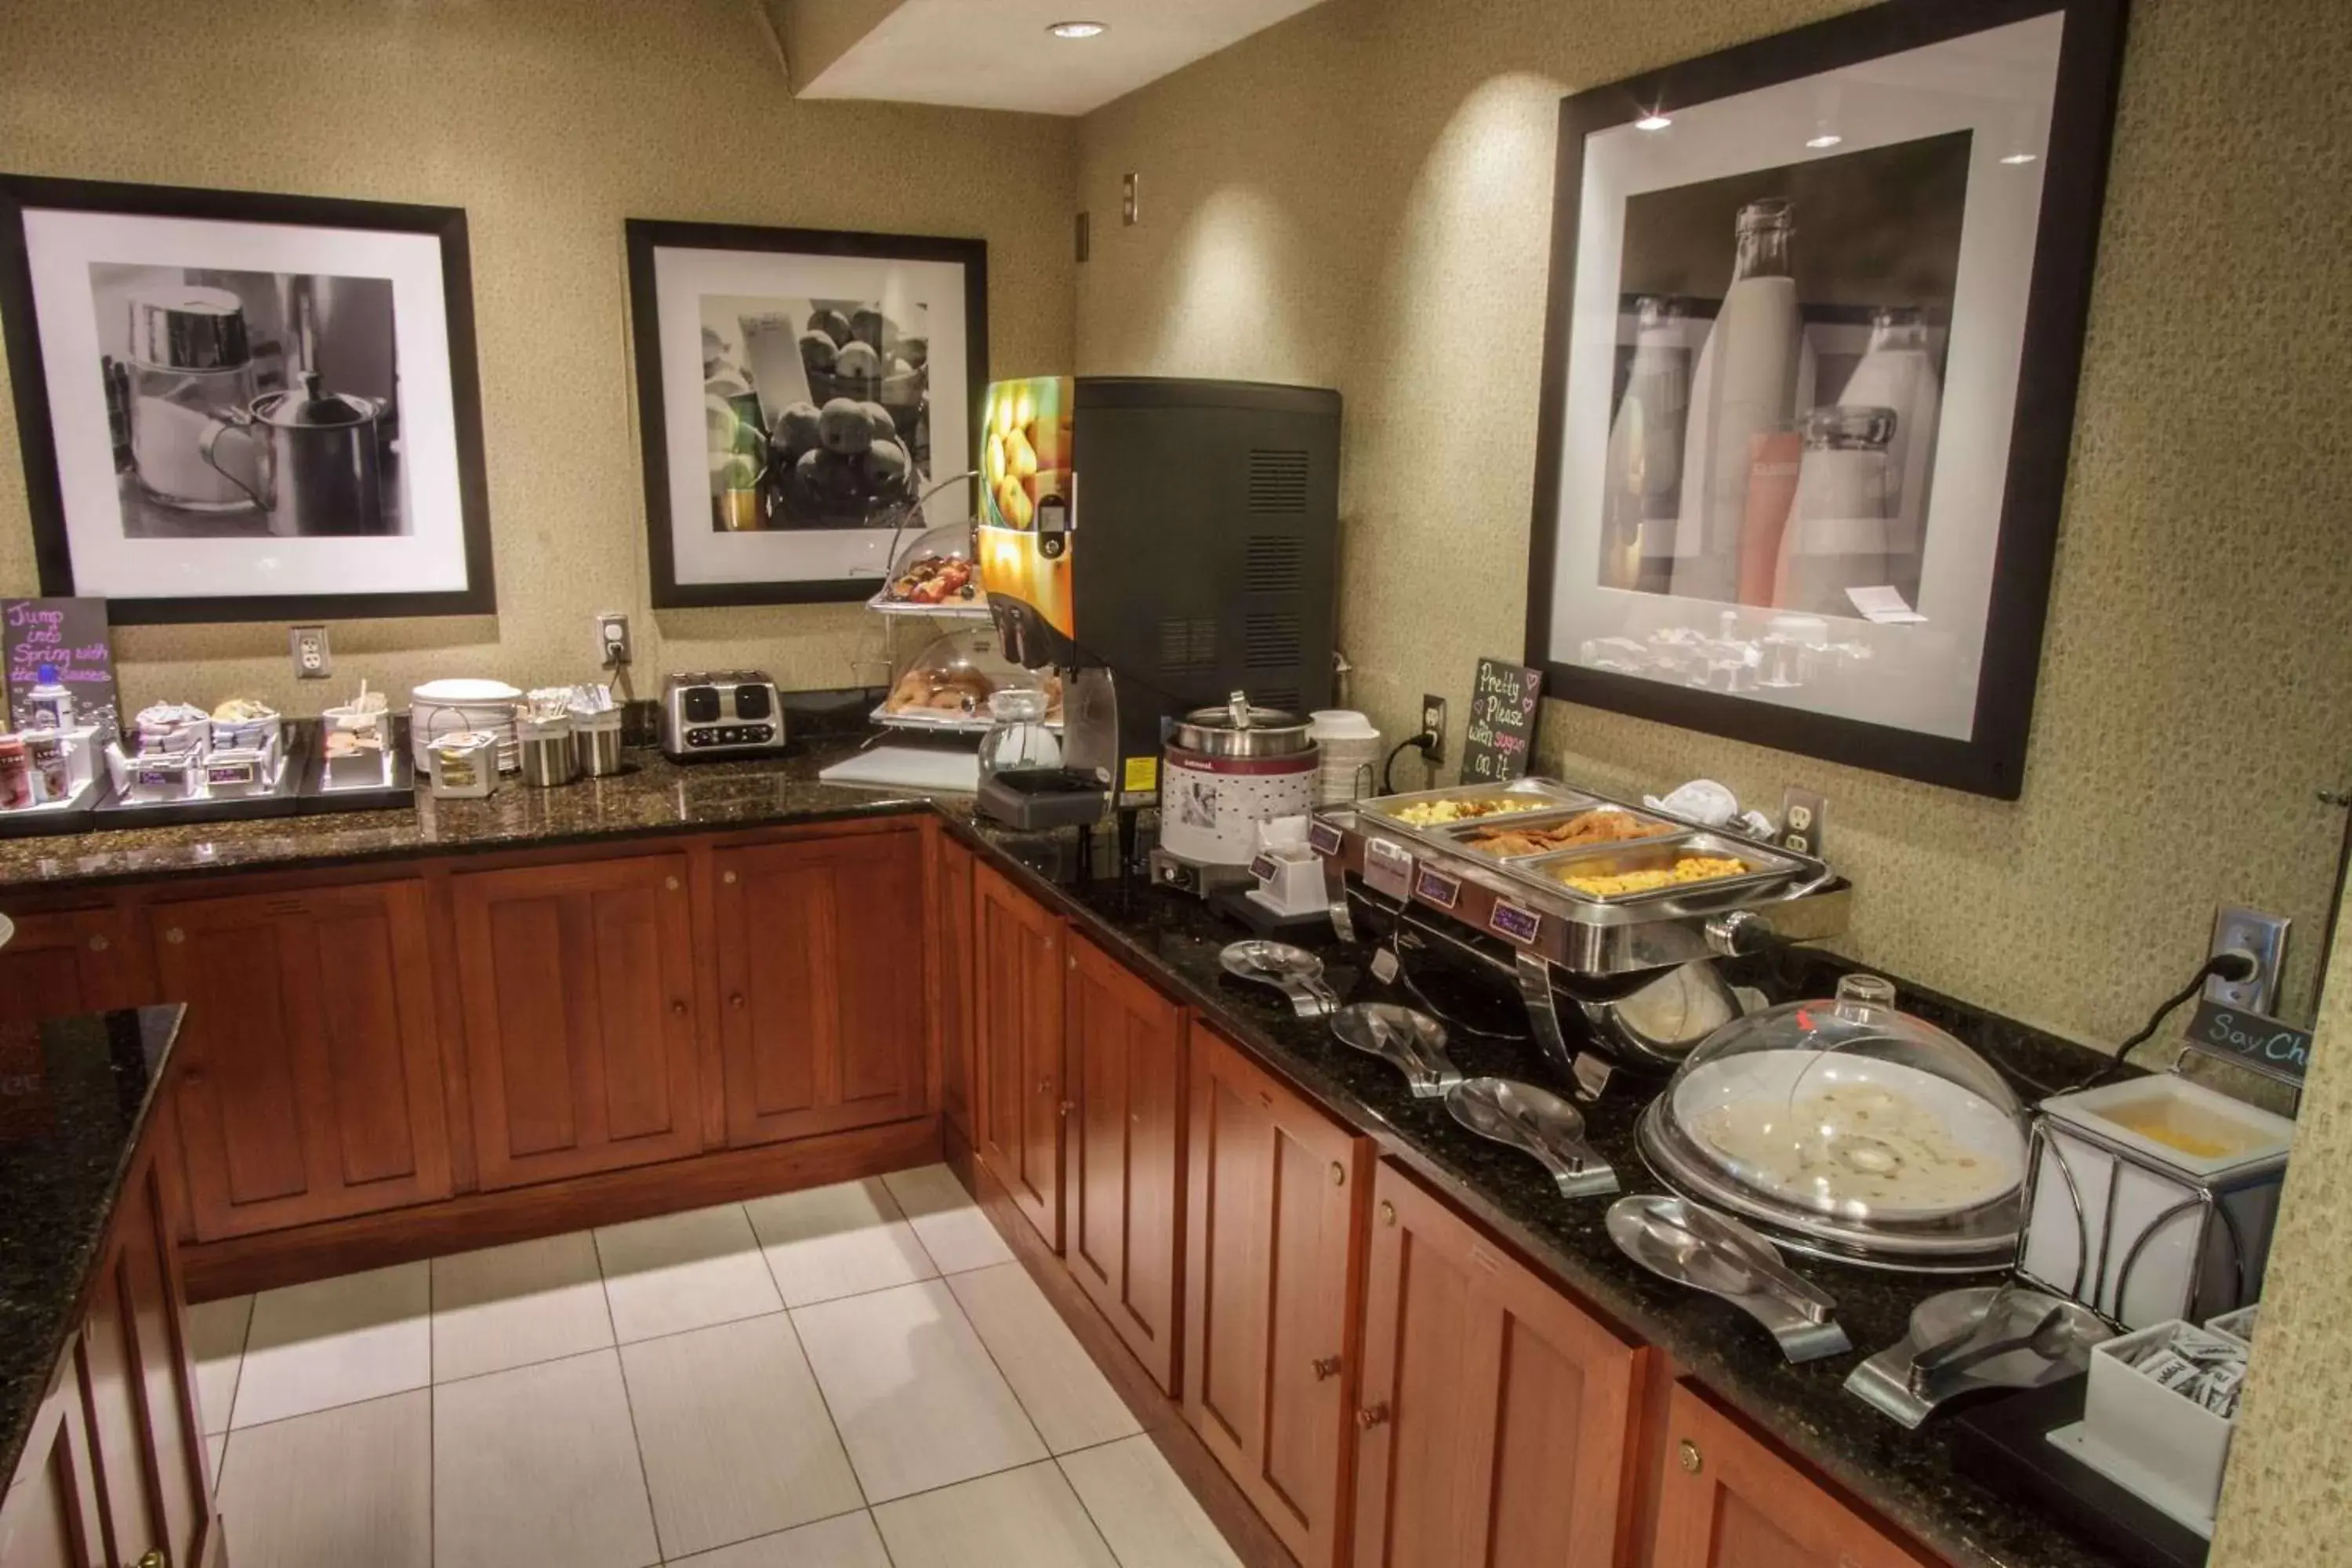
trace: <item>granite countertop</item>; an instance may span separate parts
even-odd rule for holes
[[[814,775],[852,744],[832,740],[781,760],[672,766],[653,753],[633,752],[631,773],[545,792],[510,785],[485,801],[420,801],[415,810],[109,832],[74,837],[0,842],[0,901],[10,893],[194,873],[227,873],[930,811],[1116,953],[1203,1013],[1262,1061],[1626,1329],[1662,1349],[1710,1391],[1922,1541],[1966,1568],[2113,1568],[2114,1560],[2046,1518],[1960,1475],[1938,1422],[1907,1433],[1841,1388],[1857,1362],[1904,1336],[1911,1306],[1930,1294],[1983,1278],[1922,1279],[1796,1258],[1796,1267],[1833,1293],[1854,1351],[1801,1367],[1786,1363],[1765,1331],[1727,1302],[1659,1280],[1622,1256],[1602,1229],[1607,1199],[1563,1200],[1532,1160],[1463,1131],[1436,1101],[1413,1100],[1388,1065],[1339,1047],[1324,1024],[1297,1021],[1276,992],[1224,975],[1216,954],[1243,931],[1197,900],[1137,881],[1076,881],[1064,869],[1073,836],[1013,833],[972,819],[970,799],[824,784]],[[1975,1045],[2028,1088],[2067,1083],[2105,1058],[1926,993],[1906,991],[1903,1005]],[[1659,1190],[1633,1145],[1634,1119],[1652,1089],[1623,1074],[1587,1115],[1591,1140],[1630,1191]],[[1843,965],[1830,955],[1791,950],[1734,975],[1778,998],[1828,994]],[[1456,1031],[1452,1055],[1466,1073],[1494,1072],[1565,1088],[1526,1041],[1473,1039]],[[1330,979],[1346,999],[1412,998],[1366,972],[1370,948],[1346,949],[1327,931],[1302,942],[1325,953]],[[1494,1021],[1511,1025],[1507,1003]]]
[[[65,1346],[82,1317],[99,1253],[142,1136],[183,1010],[175,1005],[81,1016],[34,1025],[0,1026],[0,1479],[11,1477]]]

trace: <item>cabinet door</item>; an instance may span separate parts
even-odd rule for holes
[[[920,837],[910,832],[870,834],[722,851],[717,855],[717,948],[722,998],[721,1039],[729,1142],[740,1145],[822,1133],[920,1114],[925,1108],[925,929]]]
[[[178,1047],[183,1064],[175,1100],[194,1234],[205,1241],[445,1198],[452,1191],[422,884],[406,880],[276,896],[244,896],[160,905],[149,911],[163,995],[188,1006]]]
[[[1654,1568],[1928,1568],[1931,1560],[1912,1552],[1836,1499],[1685,1385],[1672,1389]]]
[[[940,960],[942,983],[940,1024],[942,1046],[943,1110],[947,1121],[970,1142],[973,1141],[973,1024],[974,989],[973,891],[975,859],[970,849],[943,837],[940,842]]]
[[[700,1150],[687,859],[680,854],[474,873],[452,878],[467,1061],[480,1180],[485,1188],[509,1187],[692,1155]]]
[[[109,1568],[105,1533],[99,1516],[95,1470],[77,1372],[82,1352],[78,1339],[69,1344],[58,1375],[32,1419],[14,1478],[0,1500],[0,1564],[7,1568]]]
[[[1181,1207],[1186,1033],[1185,1014],[1087,939],[1068,937],[1066,1020],[1072,1111],[1066,1188],[1066,1258],[1068,1269],[1135,1354],[1171,1396],[1178,1394]]]
[[[975,967],[975,1151],[1052,1248],[1061,1247],[1064,1115],[1063,929],[1061,921],[987,866],[976,864],[974,905]]]
[[[1354,1370],[1349,1363],[1360,1237],[1359,1194],[1369,1171],[1370,1145],[1323,1116],[1223,1039],[1197,1023],[1192,1030],[1187,1285],[1183,1405],[1187,1418],[1283,1542],[1306,1568],[1324,1568],[1338,1561],[1343,1542],[1340,1498],[1349,1453]]]
[[[150,998],[139,995],[126,921],[112,908],[16,916],[15,934],[0,952],[0,1022],[26,1022],[131,1005]]]
[[[1355,1480],[1355,1563],[1359,1568],[1503,1568],[1522,1563],[1555,1568],[1609,1568],[1619,1560],[1620,1512],[1635,1389],[1645,1352],[1627,1343],[1497,1249],[1402,1173],[1382,1164],[1374,1175]]]

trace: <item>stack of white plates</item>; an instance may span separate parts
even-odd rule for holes
[[[1310,713],[1309,737],[1318,748],[1319,763],[1315,783],[1317,805],[1339,805],[1378,793],[1378,775],[1381,761],[1381,735],[1361,712],[1343,710],[1320,710]]]
[[[441,735],[469,731],[496,734],[500,772],[519,772],[521,761],[514,705],[522,699],[522,691],[503,682],[489,679],[446,679],[422,684],[412,690],[409,712],[412,753],[419,770],[429,768],[428,752],[433,741]]]

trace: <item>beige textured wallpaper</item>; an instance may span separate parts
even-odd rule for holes
[[[632,611],[641,691],[667,669],[734,662],[763,666],[792,688],[841,685],[883,648],[878,618],[853,606],[650,611],[643,501],[628,346],[622,220],[634,216],[980,236],[989,242],[993,364],[1022,373],[1065,368],[1072,353],[1073,128],[1066,119],[793,100],[760,0],[213,0],[201,5],[169,0],[21,0],[0,7],[0,168],[23,173],[362,197],[466,207],[469,221],[499,608],[497,617],[333,623],[338,676],[398,690],[439,674],[492,674],[524,685],[592,675],[594,611]],[[282,624],[119,630],[115,644],[129,702],[254,693],[305,712],[323,688],[294,688]],[[37,589],[12,407],[0,408],[0,594]]]
[[[2291,994],[2307,1005],[2343,816],[2315,795],[2352,779],[2352,406],[2343,399],[2343,346],[2352,310],[2352,8],[2334,0],[2136,0],[2029,772],[2021,803],[1996,803],[1555,701],[1546,706],[1538,748],[1547,767],[1607,787],[1648,790],[1706,773],[1773,808],[1790,782],[1827,792],[1832,857],[1859,884],[1851,952],[1916,979],[2093,1042],[2120,1039],[2202,954],[2213,907],[2234,900],[2293,914],[2302,924]],[[1336,384],[1345,395],[1341,640],[1357,670],[1352,696],[1389,734],[1404,733],[1422,690],[1447,693],[1460,714],[1474,658],[1519,650],[1558,104],[1562,95],[1846,8],[1834,0],[1332,1],[1087,117],[1079,138],[1080,197],[1097,216],[1094,258],[1077,270],[1080,371],[1208,374]],[[1115,225],[1119,174],[1140,175],[1141,222]]]

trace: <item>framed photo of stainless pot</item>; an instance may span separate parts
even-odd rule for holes
[[[2121,50],[2124,0],[1895,0],[1569,98],[1561,103],[1525,656],[1557,697],[1996,797],[2019,795],[2060,511]]]
[[[987,381],[985,242],[971,239],[637,220],[625,223],[653,603],[656,606],[866,600],[888,574],[896,542],[929,526],[970,519],[981,392]]]
[[[0,175],[0,304],[44,595],[103,595],[117,624],[481,614],[495,610],[465,213],[461,209],[300,196]]]

